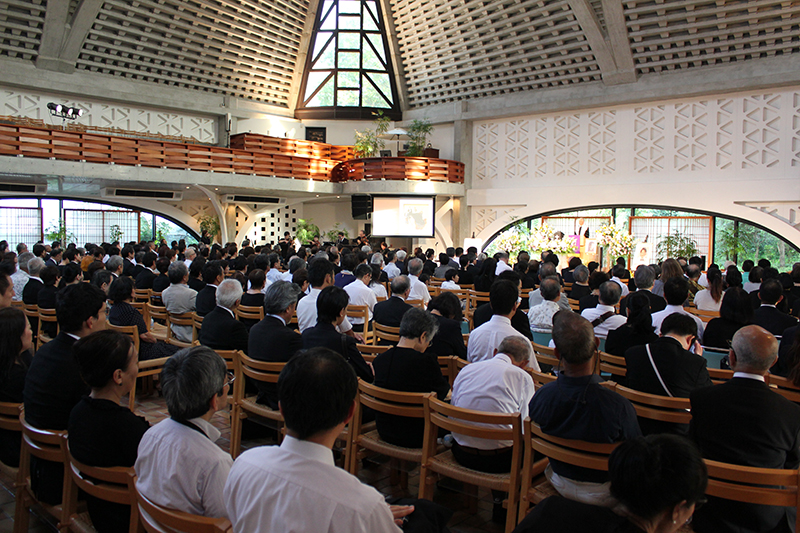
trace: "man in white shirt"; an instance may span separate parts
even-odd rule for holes
[[[397,259],[395,253],[391,251],[389,251],[386,256],[386,260],[389,262],[383,267],[383,270],[387,275],[390,281],[397,276],[401,274],[400,269],[397,267],[396,262]]]
[[[511,319],[519,305],[519,286],[509,280],[499,280],[492,284],[490,291],[490,303],[493,313],[492,319],[472,331],[469,338],[467,358],[471,363],[491,359],[502,342],[506,337],[513,336],[529,341],[511,325]],[[538,363],[535,359],[531,359],[529,366],[535,370],[540,370]]]
[[[331,447],[353,415],[358,387],[355,373],[343,357],[325,348],[315,348],[291,358],[281,374],[278,383],[280,409],[285,421],[287,434],[280,446],[266,446],[250,449],[237,458],[224,490],[224,497],[230,519],[236,532],[281,531],[347,533],[399,533],[403,517],[413,513],[412,506],[389,506],[377,490],[360,482],[357,478],[335,466]]]
[[[184,262],[187,268],[188,269],[195,258],[197,254],[195,248],[190,246],[186,248],[185,253],[185,258]]]
[[[553,316],[560,310],[559,302],[561,295],[561,287],[557,279],[553,278],[546,278],[542,283],[540,288],[540,292],[544,300],[543,302],[529,309],[528,316],[529,322],[532,330],[541,333],[551,333],[553,325]]]
[[[619,284],[613,281],[607,281],[602,284],[599,289],[599,298],[598,305],[594,308],[588,308],[581,312],[581,316],[590,322],[594,329],[595,336],[599,338],[607,338],[608,331],[616,329],[627,322],[627,318],[616,314],[616,310],[614,306],[619,302],[621,290]]]
[[[168,312],[175,314],[180,314],[195,311],[197,292],[188,286],[188,269],[183,262],[176,261],[170,264],[167,273],[171,284],[162,293],[162,301]],[[175,337],[182,342],[192,342],[193,332],[191,326],[171,325],[170,326]]]
[[[266,272],[267,280],[272,283],[281,279],[281,273],[279,269],[280,265],[280,256],[276,253],[270,253],[268,259],[269,267]]]
[[[359,264],[354,270],[356,280],[343,287],[349,298],[349,304],[361,306],[366,305],[368,309],[368,322],[372,320],[374,306],[377,302],[377,298],[375,293],[369,286],[372,274],[372,269],[367,264]],[[353,325],[359,325],[363,324],[363,318],[359,317],[348,318]]]
[[[652,314],[652,325],[654,326],[656,334],[661,334],[660,327],[664,319],[671,314],[676,313],[684,314],[692,317],[696,321],[698,332],[698,337],[702,345],[702,341],[704,330],[704,326],[701,320],[684,309],[683,304],[687,297],[689,288],[688,281],[683,277],[677,277],[668,279],[664,286],[664,297],[667,303],[666,309]]]
[[[221,433],[209,422],[214,413],[227,407],[227,398],[233,378],[227,371],[225,361],[209,347],[197,346],[180,351],[167,360],[161,375],[161,388],[171,417],[147,430],[139,445],[135,469],[138,477],[136,487],[142,494],[159,505],[197,515],[212,517],[228,517],[222,492],[233,461],[215,442]]]
[[[422,272],[423,266],[423,262],[418,258],[414,258],[409,261],[408,267],[409,275],[408,277],[411,284],[411,288],[408,299],[415,300],[422,300],[425,305],[430,301],[431,297],[427,286],[419,280],[418,276]]]
[[[287,271],[281,274],[281,280],[292,282],[293,274],[298,270],[306,267],[306,263],[304,259],[295,256],[290,259]]]
[[[621,298],[627,297],[629,293],[629,289],[626,284],[622,282],[620,276],[625,274],[626,270],[623,265],[615,265],[612,270],[611,282],[613,281],[619,285],[621,290]]]
[[[317,310],[316,303],[318,297],[323,288],[333,285],[334,275],[334,271],[332,263],[326,259],[322,258],[315,258],[310,264],[308,270],[308,280],[311,287],[309,294],[300,300],[297,305],[298,326],[301,333],[307,329],[316,326],[317,320]],[[363,342],[363,338],[354,332],[352,326],[346,316],[343,321],[337,328],[338,332],[355,337],[359,342]]]
[[[505,271],[512,270],[508,263],[509,261],[509,254],[505,252],[500,252],[497,259],[497,264],[495,274],[498,275]]]

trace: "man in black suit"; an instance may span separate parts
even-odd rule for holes
[[[800,464],[800,407],[772,391],[764,381],[764,377],[777,358],[778,344],[776,339],[761,327],[752,325],[740,329],[734,336],[729,356],[734,375],[732,379],[722,384],[698,389],[691,393],[692,418],[688,435],[698,444],[704,458],[732,464],[775,469],[797,469]],[[747,504],[709,497],[709,503],[694,513],[693,529],[697,532],[729,533],[751,531],[778,533],[794,531],[797,508]]]
[[[460,270],[458,270],[459,282],[460,285],[474,285],[474,276],[470,267],[474,262],[475,257],[471,254],[467,254],[465,253],[459,258]]]
[[[65,287],[57,296],[56,314],[61,332],[51,341],[42,346],[34,356],[26,377],[23,395],[26,421],[39,429],[63,430],[67,428],[70,412],[83,396],[89,393],[89,388],[82,379],[71,350],[76,337],[81,338],[97,331],[105,329],[106,311],[106,296],[101,289],[88,283],[79,283]],[[63,480],[63,465],[31,459],[31,473],[37,498],[48,503],[55,504],[61,502],[61,491]]]
[[[60,248],[54,248],[51,252],[48,259],[44,262],[46,266],[53,266],[58,267],[61,262],[62,258],[63,252]]]
[[[225,350],[241,350],[246,353],[248,352],[248,333],[246,327],[243,323],[236,320],[235,311],[239,304],[243,293],[242,285],[237,281],[233,279],[222,281],[216,291],[216,307],[204,317],[198,339],[201,345],[214,349]]]
[[[410,280],[405,276],[397,276],[390,282],[390,288],[393,294],[388,299],[382,302],[378,302],[374,307],[373,314],[373,322],[386,326],[395,327],[399,327],[403,316],[412,306],[405,302],[409,295],[410,291]]]
[[[767,279],[762,282],[759,291],[759,295],[761,302],[761,306],[754,311],[752,323],[762,327],[774,335],[781,336],[785,330],[794,326],[798,323],[797,319],[775,308],[783,299],[783,288],[781,282],[775,279]]]
[[[160,274],[154,279],[152,287],[153,291],[160,293],[170,286],[170,282],[168,274],[168,270],[171,263],[168,257],[160,257],[156,262],[156,269]],[[124,272],[124,265],[123,270]]]
[[[212,311],[216,306],[216,291],[218,286],[224,279],[224,271],[219,261],[212,261],[205,264],[203,271],[203,280],[206,284],[204,288],[198,292],[195,303],[195,308],[198,315],[204,316]]]
[[[527,338],[532,341],[533,337],[529,320],[527,314],[518,307],[511,319],[511,325],[514,329]],[[489,304],[481,305],[476,309],[473,315],[473,319],[474,329],[490,320],[494,314],[490,302]],[[514,271],[508,270],[499,274],[494,283],[501,280],[507,280],[511,281],[521,289],[522,285],[521,277]]]
[[[288,362],[302,347],[302,336],[296,331],[287,326],[295,312],[298,299],[301,293],[297,286],[287,281],[279,280],[270,285],[265,294],[265,317],[251,328],[249,336],[249,354],[252,358],[269,362]],[[259,382],[257,384],[259,391],[257,403],[268,405],[273,409],[278,409],[278,400],[276,384]]]
[[[140,251],[135,253],[135,259],[136,263],[131,273],[131,277],[135,280],[142,271],[144,271],[144,267],[142,264],[142,260],[146,252],[147,251]]]
[[[135,252],[134,253],[134,248],[130,245],[126,245],[121,250],[120,254],[123,258],[123,275],[136,278],[133,275],[135,265],[133,261]]]
[[[136,289],[152,289],[153,283],[157,276],[157,273],[154,268],[155,262],[157,258],[156,254],[152,252],[147,252],[142,259],[143,270],[137,275],[135,282]]]
[[[45,265],[44,261],[39,258],[33,258],[28,263],[28,269],[29,279],[23,289],[22,298],[23,302],[30,305],[34,304],[38,304],[38,294],[44,285],[40,277],[41,272]]]
[[[630,388],[651,394],[682,398],[689,398],[690,393],[695,389],[712,385],[702,352],[702,348],[697,339],[697,325],[691,317],[676,312],[664,319],[661,328],[661,337],[655,343],[629,348],[625,353],[627,373],[624,383]],[[640,418],[639,423],[644,435],[668,432],[686,435],[688,426],[665,423]],[[694,348],[694,353],[690,352],[690,348]]]
[[[647,296],[650,301],[651,313],[654,313],[665,310],[667,304],[664,298],[651,292],[655,279],[655,272],[652,267],[645,265],[640,265],[636,270],[634,274],[634,279],[637,291],[642,292]],[[626,317],[627,298],[623,298],[620,303],[620,314]]]

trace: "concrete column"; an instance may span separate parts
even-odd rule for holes
[[[473,124],[471,120],[455,120],[454,125],[454,159],[463,162],[465,166],[464,187],[466,192],[471,188],[472,174]],[[461,246],[465,238],[471,237],[473,230],[470,223],[471,215],[470,210],[467,205],[466,196],[454,198],[453,215],[453,234],[454,246]]]

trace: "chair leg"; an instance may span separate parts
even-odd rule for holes
[[[17,488],[15,507],[14,524],[13,533],[27,533],[29,529],[29,511],[30,501],[26,491],[26,487],[22,486]]]
[[[233,459],[237,458],[241,449],[242,427],[243,422],[241,409],[238,405],[234,404],[231,414],[231,426],[230,449],[230,453]]]
[[[479,491],[477,486],[469,484],[464,484],[464,491],[467,502],[469,513],[475,515],[478,510],[478,495]]]
[[[432,500],[435,486],[435,477],[423,463],[420,467],[420,474],[419,483],[418,498],[423,499]]]
[[[399,468],[398,466],[399,460],[395,458],[391,458],[389,463],[390,473],[390,483],[393,485],[397,485],[399,482]]]
[[[503,502],[507,504],[507,515],[505,527],[505,533],[511,533],[515,527],[517,523],[517,514],[518,506],[512,499],[511,495]]]
[[[409,465],[408,461],[400,460],[399,463],[399,474],[400,478],[399,482],[402,489],[407,490],[408,488],[408,469]]]

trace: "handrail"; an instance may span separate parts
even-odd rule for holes
[[[464,164],[457,161],[433,158],[417,157],[385,157],[383,158],[372,158],[354,159],[338,164],[332,174],[332,181],[339,182],[369,180],[397,180],[422,181],[427,180],[457,183],[464,183]]]
[[[339,161],[346,161],[355,157],[353,146],[341,146],[318,142],[261,135],[248,132],[234,135],[230,139],[230,148],[254,152],[264,152],[294,155],[318,159],[329,159]]]

